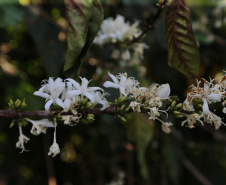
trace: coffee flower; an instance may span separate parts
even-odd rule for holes
[[[109,87],[119,89],[120,93],[120,95],[124,95],[126,96],[130,93],[132,92],[133,87],[137,86],[138,84],[139,83],[132,78],[127,78],[127,73],[122,74],[118,73],[120,74],[117,76],[111,75],[113,74],[108,73],[111,78],[113,81],[114,82],[106,81],[103,85],[104,87],[109,88]]]
[[[192,128],[194,128],[194,124],[197,122],[200,122],[203,126],[203,122],[200,120],[201,116],[200,115],[196,113],[192,114],[190,114],[180,113],[187,118],[187,119],[182,122],[181,125],[182,126],[184,126],[187,122],[187,126],[191,129]]]
[[[94,96],[90,93],[95,91],[98,90],[103,90],[99,87],[88,87],[89,81],[85,78],[80,77],[81,81],[81,86],[79,83],[72,79],[67,79],[67,81],[71,82],[74,88],[75,89],[67,92],[67,97],[71,98],[81,95],[81,101],[84,97],[84,96],[91,100],[93,102],[95,102],[95,100]]]
[[[24,151],[29,151],[25,149],[24,144],[25,143],[27,143],[30,139],[23,134],[22,132],[22,128],[23,127],[19,126],[19,138],[17,139],[19,139],[17,143],[16,144],[16,148],[18,148],[22,149],[21,152],[22,153]]]
[[[60,153],[60,149],[59,146],[56,141],[56,128],[57,124],[55,121],[55,127],[54,136],[53,143],[49,149],[49,151],[48,155],[52,155],[52,157],[54,157],[58,154]]]
[[[42,133],[46,133],[47,127],[53,127],[53,123],[47,119],[37,120],[32,120],[27,118],[27,121],[31,122],[33,124],[32,128],[30,132],[34,135],[38,135]]]
[[[64,109],[64,104],[60,98],[60,96],[63,91],[65,87],[65,83],[63,82],[61,78],[57,78],[54,82],[53,78],[49,78],[48,82],[47,80],[44,81],[44,85],[39,89],[39,91],[34,92],[34,95],[39,96],[46,99],[45,109],[48,110],[49,110],[51,105],[53,104],[58,105]]]
[[[208,103],[216,102],[220,102],[221,100],[222,94],[217,92],[215,92],[214,86],[212,82],[214,80],[212,80],[209,82],[203,79],[204,81],[204,86],[202,89],[200,86],[201,81],[197,81],[197,87],[193,85],[192,86],[192,91],[190,92],[190,96],[194,98],[198,98],[202,100],[203,102],[203,113],[204,115],[208,115],[210,111],[209,108]]]
[[[94,43],[99,44],[97,45],[102,45],[106,43],[113,42],[111,43],[122,42],[126,40],[130,40],[134,37],[138,36],[139,35],[141,31],[137,28],[138,26],[138,22],[133,23],[135,24],[130,25],[130,23],[126,22],[125,21],[124,17],[120,15],[117,15],[117,17],[115,19],[111,18],[104,20],[100,27],[100,30],[97,37],[95,38]]]
[[[110,106],[108,102],[104,97],[104,96],[108,94],[106,93],[102,93],[101,95],[101,93],[97,91],[95,92],[91,92],[91,93],[93,96],[95,100],[93,103],[94,103],[93,107],[98,104],[101,104],[102,106],[103,107],[99,110],[103,110],[109,107]]]

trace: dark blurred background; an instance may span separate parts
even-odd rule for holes
[[[213,127],[196,125],[195,129],[190,129],[180,126],[183,119],[177,119],[170,118],[174,125],[172,134],[168,135],[162,132],[160,122],[154,123],[139,115],[134,114],[125,124],[117,118],[105,115],[97,117],[95,122],[87,125],[81,123],[74,127],[59,125],[57,129],[57,140],[62,152],[54,158],[47,156],[48,150],[52,143],[53,130],[49,129],[46,135],[34,136],[30,134],[31,125],[23,129],[24,134],[31,139],[25,147],[31,151],[22,153],[15,147],[19,134],[18,127],[9,128],[11,120],[0,118],[0,185],[61,185],[150,185],[197,185],[201,184],[208,185],[226,185],[226,130],[223,125],[218,132]],[[43,110],[44,100],[38,97],[33,96],[33,92],[39,89],[42,80],[51,77],[64,77],[62,74],[66,45],[67,21],[65,15],[64,2],[60,0],[0,0],[0,109],[8,109],[7,103],[11,99],[15,100],[26,98],[27,110]],[[127,71],[129,76],[136,76],[145,85],[152,83],[169,83],[171,87],[171,94],[178,95],[182,103],[185,98],[186,92],[191,81],[175,70],[169,67],[167,63],[167,52],[164,25],[164,10],[157,22],[157,28],[148,33],[143,40],[149,47],[145,52],[145,56],[140,65],[121,67],[117,62],[110,58],[111,46],[104,47],[92,46],[84,62],[80,75],[93,80],[92,85],[96,84],[101,85],[106,77],[108,71],[114,74]],[[201,59],[200,78],[219,78],[224,74],[223,70],[226,66],[226,0],[209,1],[205,0],[189,1],[194,32],[200,49]],[[106,18],[119,14],[125,16],[126,20],[132,23],[136,20],[140,20],[140,28],[142,29],[143,21],[156,13],[156,1],[146,0],[102,0]],[[119,92],[112,90],[107,91],[114,94]],[[113,100],[113,96],[106,99]]]

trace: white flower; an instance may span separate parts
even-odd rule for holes
[[[199,87],[200,81],[197,81],[197,86],[196,88],[193,84],[192,88],[192,92],[190,94],[191,97],[202,99],[203,103],[203,114],[208,115],[210,111],[209,108],[208,103],[216,102],[220,102],[221,100],[222,94],[218,94],[214,93],[214,87],[212,83],[212,81],[208,82],[207,81],[203,79],[204,81],[204,87],[202,88]]]
[[[67,96],[70,98],[77,97],[75,96],[81,95],[81,100],[82,100],[84,96],[85,96],[93,102],[95,102],[95,99],[91,93],[92,92],[96,91],[97,90],[103,90],[99,87],[88,87],[89,81],[85,78],[81,78],[80,76],[81,82],[82,80],[81,85],[77,82],[75,80],[71,79],[68,78],[67,80],[72,83],[73,87],[74,85],[75,90],[72,90],[67,92]]]
[[[171,131],[170,126],[174,125],[170,122],[162,122],[162,130],[166,133],[168,134],[172,132]]]
[[[93,103],[94,103],[93,107],[98,104],[101,104],[102,106],[103,107],[99,110],[103,110],[111,106],[109,105],[108,101],[103,97],[108,94],[106,93],[102,93],[101,95],[101,93],[97,91],[95,92],[91,92],[91,93],[93,96],[95,100]]]
[[[70,122],[77,122],[78,123],[80,118],[82,117],[82,114],[77,112],[77,109],[76,108],[72,108],[71,111],[73,114],[74,115],[65,115],[61,116],[61,118],[64,122],[65,126],[66,125],[74,126],[75,125]]]
[[[116,19],[114,21],[113,18],[109,18],[103,21],[103,22],[100,27],[100,30],[97,37],[95,38],[94,43],[101,45],[110,42],[114,43],[119,42],[121,42],[127,40],[131,40],[132,38],[137,36],[140,32],[140,30],[136,27],[138,26],[138,22],[137,22],[132,25],[131,25],[127,22],[125,22],[124,17],[120,15],[117,15]]]
[[[163,84],[157,88],[156,91],[157,96],[161,98],[162,99],[168,99],[170,94],[170,88],[169,84]]]
[[[62,98],[61,98],[63,102],[64,106],[64,111],[68,111],[70,108],[71,104],[73,104],[73,102],[71,98],[69,97],[68,96],[67,92],[73,90],[72,83],[68,81],[64,82],[66,83],[66,87],[62,93]]]
[[[223,124],[226,125],[222,122],[221,118],[214,114],[213,112],[209,111],[209,112],[208,114],[204,114],[203,112],[202,116],[204,119],[204,121],[210,124],[214,124],[216,130],[218,130],[221,125]]]
[[[107,88],[111,87],[114,88],[115,88],[120,90],[120,94],[121,93],[126,96],[127,95],[126,90],[126,86],[127,86],[126,82],[127,80],[127,76],[126,74],[122,75],[121,75],[119,80],[118,81],[117,76],[111,75],[113,74],[108,73],[111,78],[113,81],[114,82],[107,81],[102,85]]]
[[[193,105],[192,102],[192,98],[189,92],[187,95],[187,97],[183,103],[183,108],[184,110],[189,111],[191,112],[195,110]]]
[[[53,143],[49,149],[48,155],[54,155],[51,157],[54,157],[58,154],[60,153],[60,149],[59,146],[56,141],[56,128],[57,124],[55,121],[55,127],[54,136]]]
[[[118,73],[120,74],[117,76],[111,75],[113,74],[108,73],[111,78],[113,81],[114,82],[106,81],[103,85],[104,87],[109,88],[109,87],[119,89],[120,93],[120,95],[122,94],[126,96],[130,93],[132,93],[134,87],[135,87],[140,83],[136,81],[132,78],[127,78],[127,73],[122,74]]]
[[[134,43],[133,47],[134,51],[134,54],[133,54],[136,59],[138,58],[139,59],[143,59],[143,52],[144,54],[143,50],[146,49],[148,49],[150,47],[144,43]]]
[[[224,107],[222,111],[225,115],[226,113],[226,107]]]
[[[131,102],[129,106],[133,109],[134,112],[141,112],[140,107],[141,107],[141,103],[135,102],[137,101],[132,101],[134,102]]]
[[[25,149],[24,144],[25,143],[27,143],[30,139],[24,135],[23,135],[22,131],[22,127],[20,125],[19,127],[19,135],[18,142],[16,144],[16,148],[18,148],[22,149],[21,152],[22,153],[24,151],[29,151]]]
[[[158,108],[154,107],[149,109],[151,111],[147,113],[150,115],[149,119],[153,120],[157,119],[155,118],[161,115],[160,114],[158,110]]]
[[[182,126],[184,126],[187,122],[187,126],[191,129],[192,128],[194,128],[194,124],[198,121],[199,122],[203,125],[203,122],[200,120],[201,116],[200,115],[196,113],[192,114],[190,114],[180,113],[186,117],[188,118],[182,122],[181,125]]]
[[[49,149],[48,155],[52,155],[52,157],[54,157],[58,154],[60,153],[60,149],[58,144],[55,142],[54,142]]]
[[[45,98],[46,98],[47,101],[45,105],[45,109],[48,110],[49,110],[51,105],[53,104],[57,104],[58,105],[64,109],[64,105],[61,99],[59,98],[65,87],[65,83],[64,82],[63,83],[61,78],[57,78],[54,82],[53,78],[49,78],[49,80],[47,81],[45,81],[45,83],[39,90],[39,91],[34,92],[34,95],[39,96]]]
[[[38,135],[42,133],[46,133],[47,127],[53,127],[53,123],[47,119],[37,120],[32,120],[27,118],[27,121],[31,122],[33,124],[32,128],[30,132],[34,135]]]

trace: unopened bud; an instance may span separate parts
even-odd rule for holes
[[[15,107],[18,108],[20,108],[21,104],[21,100],[17,99],[15,103]]]
[[[89,100],[86,96],[81,102],[81,105],[85,105],[88,101]]]
[[[171,104],[171,109],[173,110],[175,107],[176,101],[174,100]]]
[[[170,88],[169,84],[165,84],[161,85],[161,86],[157,88],[157,96],[161,98],[161,99],[165,99],[169,97],[170,93]]]
[[[86,105],[85,108],[89,109],[90,108],[93,106],[93,103],[89,101]]]
[[[180,103],[176,105],[176,109],[181,108],[182,107],[182,103]]]

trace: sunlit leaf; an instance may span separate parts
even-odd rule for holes
[[[93,0],[95,1],[87,0],[81,0],[75,1],[69,0],[71,1],[66,2],[66,10],[69,23],[70,24],[67,37],[68,47],[65,60],[64,71],[65,76],[74,78],[79,76],[79,73],[82,62],[89,48],[99,29],[99,27],[103,19],[103,10],[99,0]]]
[[[192,28],[189,7],[186,0],[174,0],[170,5],[167,10],[165,17],[166,33],[167,37],[168,51],[168,62],[170,66],[176,69],[188,77],[194,77],[198,75],[200,63],[200,57],[198,47],[195,40]]]

